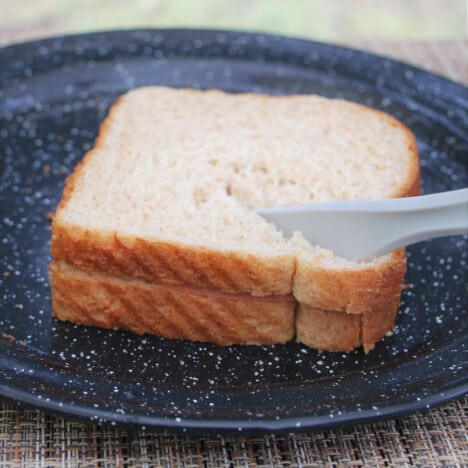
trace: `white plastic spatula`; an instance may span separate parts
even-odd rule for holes
[[[311,244],[330,249],[340,256],[352,260],[363,260],[384,254],[401,247],[432,238],[453,235],[468,234],[468,188],[465,189],[407,198],[327,202],[298,206],[259,209],[255,211],[273,223],[288,237],[295,231],[300,231]]]

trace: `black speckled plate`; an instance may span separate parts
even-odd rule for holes
[[[221,347],[69,325],[52,320],[47,270],[50,232],[48,216],[60,199],[64,178],[93,143],[100,122],[114,99],[129,88],[151,84],[284,94],[309,93],[345,98],[387,111],[406,123],[416,134],[421,155],[423,186],[426,193],[468,186],[467,90],[458,84],[404,64],[344,48],[278,37],[230,32],[167,30],[115,32],[49,39],[0,49],[0,392],[2,396],[42,408],[101,421],[198,430],[286,430],[327,427],[378,419],[423,409],[465,393],[468,386],[467,343],[467,240],[462,237],[444,238],[410,247],[407,280],[414,287],[405,291],[395,334],[379,343],[368,357],[361,352],[323,354],[296,344],[256,347]]]

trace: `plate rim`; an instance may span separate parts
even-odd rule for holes
[[[66,33],[59,33],[43,37],[29,39],[0,46],[0,53],[10,49],[29,47],[42,44],[44,42],[51,42],[59,40],[67,40],[107,35],[150,33],[156,34],[160,33],[181,34],[220,34],[234,37],[239,36],[248,36],[252,38],[261,36],[268,41],[275,40],[283,41],[295,44],[301,46],[312,46],[344,52],[347,51],[371,58],[385,61],[393,64],[397,66],[403,66],[410,70],[444,81],[448,84],[454,85],[462,89],[467,89],[463,83],[454,80],[443,75],[405,61],[371,51],[361,49],[355,46],[313,39],[304,38],[299,36],[249,30],[238,30],[234,28],[219,29],[215,28],[168,27],[154,28],[149,27],[135,28],[129,28],[112,28],[104,30],[96,30],[79,33],[80,32]]]
[[[460,398],[468,393],[468,382],[451,388],[442,395],[440,393],[404,403],[385,406],[379,409],[378,414],[373,410],[343,412],[332,417],[323,415],[319,416],[285,417],[278,420],[272,419],[264,419],[254,420],[238,419],[226,420],[213,418],[208,420],[181,417],[167,418],[155,416],[125,414],[66,403],[59,404],[53,400],[47,401],[24,391],[12,390],[0,383],[0,395],[15,403],[25,405],[65,416],[73,416],[100,424],[117,424],[123,426],[153,428],[181,431],[201,431],[256,432],[262,431],[277,432],[330,429],[344,426],[374,423],[406,415],[420,411],[427,411],[455,399]]]

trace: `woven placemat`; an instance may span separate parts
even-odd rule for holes
[[[322,432],[282,435],[207,437],[180,436],[149,431],[131,432],[123,429],[80,422],[46,414],[38,410],[26,410],[14,404],[0,401],[0,468],[45,466],[86,467],[134,466],[139,467],[296,467],[343,466],[348,467],[377,466],[468,467],[468,399],[464,398],[435,409],[394,420]],[[468,83],[468,41],[458,41],[430,43],[424,42],[388,42],[355,40],[345,44],[408,62],[465,84]]]
[[[468,399],[463,399],[434,410],[412,415],[401,419],[322,432],[282,435],[189,437],[148,431],[137,432],[70,421],[35,410],[18,409],[16,405],[4,403],[0,411],[0,467],[70,466],[91,467],[97,466],[212,467],[272,467],[289,466],[310,467],[327,465],[356,467],[361,466],[445,466],[462,467],[468,465]]]

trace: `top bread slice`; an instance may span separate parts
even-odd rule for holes
[[[219,91],[180,90],[162,87],[148,87],[131,91],[119,99],[102,125],[96,144],[66,181],[64,193],[52,222],[52,258],[85,272],[104,273],[116,278],[131,278],[158,285],[180,285],[255,296],[280,296],[293,294],[300,303],[316,309],[363,314],[382,309],[400,293],[405,266],[404,249],[365,262],[348,261],[319,246],[312,246],[298,233],[291,239],[285,239],[280,231],[254,212],[252,208],[309,203],[331,200],[402,197],[418,194],[420,186],[419,165],[415,139],[408,129],[389,115],[353,103],[308,95],[282,97],[251,94],[230,94]]]

